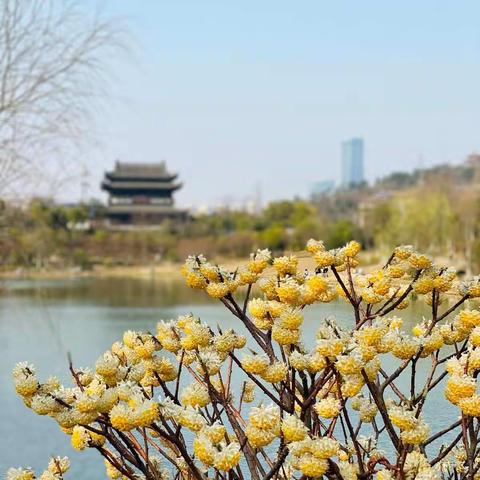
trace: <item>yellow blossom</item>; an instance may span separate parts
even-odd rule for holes
[[[462,398],[458,401],[458,405],[461,410],[463,414],[475,417],[480,417],[480,395],[474,393],[474,395],[467,397]]]
[[[480,327],[476,327],[471,331],[470,335],[469,340],[472,345],[476,347],[479,347],[480,345]]]
[[[364,366],[364,362],[360,356],[352,354],[348,355],[342,355],[338,357],[335,363],[335,368],[341,373],[345,375],[350,374],[354,374],[359,373]]]
[[[216,453],[214,460],[214,467],[220,470],[224,471],[228,471],[234,468],[239,462],[241,457],[241,453],[238,444],[231,443],[225,447],[220,452]]]
[[[278,257],[273,260],[273,266],[277,272],[280,276],[291,275],[295,275],[298,263],[298,258],[292,255],[288,256]]]
[[[303,474],[309,477],[320,477],[325,474],[328,468],[327,460],[315,458],[312,454],[304,454],[299,460],[299,468]]]
[[[323,293],[325,293],[328,287],[328,284],[326,280],[319,275],[316,275],[306,279],[305,286],[312,291],[313,294],[317,297]]]
[[[250,260],[247,266],[249,270],[257,274],[261,273],[267,267],[269,262],[271,259],[271,252],[267,249],[261,250],[259,249],[255,253],[250,254]]]
[[[303,440],[307,434],[307,428],[303,421],[295,415],[291,415],[287,414],[283,419],[281,425],[281,430],[285,440],[288,444],[290,442]]]
[[[10,468],[6,473],[6,480],[34,480],[35,476],[34,472],[30,469],[14,468]]]
[[[204,277],[198,273],[190,271],[185,273],[185,279],[186,283],[190,288],[199,289],[205,289],[207,285],[207,283]]]
[[[238,279],[241,285],[252,285],[256,283],[259,277],[259,274],[252,272],[250,269],[246,268],[240,268],[238,272]]]
[[[247,425],[245,432],[246,437],[247,436],[248,440],[252,447],[257,448],[261,448],[266,446],[270,444],[277,436],[277,432],[272,429],[263,429],[256,427],[252,425]]]
[[[297,282],[290,277],[287,277],[287,279],[282,281],[278,287],[276,288],[276,292],[281,302],[293,306],[299,305],[301,298],[301,292],[300,287]]]
[[[361,390],[365,383],[365,382],[361,374],[357,374],[353,375],[347,375],[343,377],[344,382],[342,383],[341,388],[342,395],[346,398],[352,397],[358,394]]]
[[[410,430],[414,428],[417,424],[417,420],[413,412],[397,406],[394,406],[388,409],[388,414],[390,419],[394,425],[398,427],[402,430]]]
[[[448,400],[453,404],[457,404],[461,398],[470,397],[475,393],[476,389],[476,384],[475,379],[466,375],[453,375],[448,378],[445,390],[445,395]]]
[[[226,430],[225,426],[217,422],[212,425],[206,426],[202,429],[201,433],[210,439],[210,441],[216,444],[220,443],[225,438]]]
[[[280,316],[278,322],[281,327],[289,329],[298,329],[302,325],[303,321],[303,316],[300,310],[293,309],[286,309]]]
[[[408,259],[413,252],[413,247],[409,245],[403,245],[395,248],[394,253],[395,257],[396,257],[402,260]]]
[[[69,457],[55,457],[50,459],[48,466],[48,471],[55,475],[59,475],[60,476],[64,474],[69,470],[70,466],[70,462],[68,458]]]
[[[317,401],[315,405],[315,410],[319,416],[326,418],[333,418],[338,416],[340,412],[341,406],[340,401],[332,397],[328,397]]]
[[[369,346],[376,346],[380,341],[382,337],[382,331],[379,327],[374,325],[370,326],[366,325],[361,328],[362,329],[354,331],[354,335],[358,342],[361,344]]]
[[[113,427],[121,431],[127,431],[132,430],[135,426],[135,419],[132,408],[126,405],[120,404],[112,408],[110,412],[110,420]]]
[[[107,477],[113,480],[122,478],[122,474],[120,471],[116,469],[114,465],[110,463],[106,458],[105,460],[105,464]]]
[[[325,247],[322,241],[318,241],[313,239],[309,239],[306,245],[306,250],[310,253],[314,254],[318,252],[326,250],[325,249]]]
[[[421,357],[425,357],[438,350],[442,347],[444,343],[443,338],[439,330],[433,330],[431,334],[424,338],[422,344],[423,346],[421,354]]]
[[[332,457],[338,454],[339,449],[339,445],[338,441],[332,438],[326,437],[321,438],[316,438],[310,442],[309,449],[313,456],[319,459],[327,459]]]
[[[413,289],[416,293],[421,294],[426,294],[431,292],[434,288],[434,281],[431,277],[427,276],[422,276],[416,280],[413,286]]]
[[[248,305],[248,309],[251,315],[254,317],[261,319],[265,318],[269,312],[268,305],[268,301],[259,298],[251,299]]]
[[[215,456],[215,450],[212,443],[209,438],[201,434],[196,436],[193,442],[193,450],[197,458],[204,464],[209,466],[213,465]]]
[[[322,339],[321,338],[317,340],[316,347],[316,351],[320,354],[324,356],[336,356],[340,354],[343,350],[344,344],[342,340],[338,338],[334,338]]]
[[[261,377],[266,381],[270,383],[277,383],[285,380],[287,376],[288,366],[282,362],[275,362],[267,367],[265,370],[260,373]]]
[[[405,273],[405,269],[399,264],[395,264],[397,265],[389,265],[386,271],[386,275],[391,278],[396,279],[401,278]]]
[[[412,267],[418,270],[426,269],[430,267],[432,263],[431,259],[428,256],[414,252],[408,257],[408,261]]]
[[[209,393],[207,387],[198,383],[191,383],[184,388],[181,394],[180,398],[183,405],[187,406],[189,405],[193,407],[204,407],[210,403],[210,398]]]
[[[297,351],[293,351],[290,355],[289,358],[289,362],[291,366],[297,370],[298,370],[302,371],[307,369],[308,363],[308,356]]]
[[[250,403],[254,401],[255,384],[254,383],[250,381],[246,381],[244,384],[243,390],[243,394],[242,398],[243,402],[248,403]]]
[[[389,291],[391,284],[391,282],[389,278],[385,277],[378,281],[373,283],[372,289],[375,294],[378,295],[382,296],[386,295]]]
[[[402,431],[400,435],[401,440],[406,444],[417,445],[421,444],[427,440],[430,431],[428,426],[424,421],[419,421],[417,425],[413,429],[407,430]]]
[[[360,420],[365,423],[369,423],[372,422],[376,415],[378,411],[378,409],[375,403],[366,401],[368,402],[364,402],[360,408],[359,412]]]
[[[475,327],[480,327],[480,311],[476,310],[461,310],[459,314],[458,319],[461,325],[468,329],[472,329]]]
[[[361,246],[359,242],[352,240],[346,244],[343,250],[346,257],[350,257],[350,258],[354,257],[360,252],[361,248]]]
[[[258,355],[250,354],[252,355],[245,355],[241,360],[241,364],[243,369],[247,372],[253,374],[261,374],[266,370],[269,365],[269,359],[264,354]]]
[[[183,426],[191,430],[192,431],[197,432],[201,430],[205,425],[205,420],[196,410],[189,406],[184,409],[181,409],[178,416],[178,422]]]
[[[278,344],[283,345],[288,345],[297,343],[300,339],[300,333],[299,329],[293,329],[285,328],[277,324],[272,327],[272,337]]]
[[[334,264],[335,260],[335,255],[330,251],[319,251],[314,254],[315,263],[316,262],[319,267],[323,268],[328,267]]]
[[[230,292],[230,287],[228,283],[222,282],[212,282],[207,285],[206,290],[209,295],[214,298],[222,298],[229,294]]]
[[[397,342],[394,343],[392,350],[393,355],[398,358],[403,360],[408,359],[414,356],[418,351],[420,347],[419,341],[415,338],[411,338],[404,336],[406,337],[398,337]]]

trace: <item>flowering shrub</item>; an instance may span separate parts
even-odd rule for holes
[[[272,257],[266,249],[252,254],[249,262],[232,272],[212,264],[201,256],[189,257],[182,270],[187,284],[219,300],[238,321],[241,332],[216,330],[191,314],[157,324],[156,333],[129,331],[96,361],[94,370],[70,368],[75,387],[63,387],[55,377],[40,383],[33,366],[20,362],[13,372],[16,391],[31,410],[54,419],[69,438],[74,449],[95,448],[105,459],[108,478],[151,479],[281,479],[326,477],[341,480],[367,479],[376,475],[380,480],[445,478],[457,480],[479,478],[480,397],[476,378],[480,368],[480,311],[461,308],[467,300],[480,297],[480,279],[458,282],[454,269],[438,267],[426,256],[408,247],[397,247],[384,266],[365,275],[357,269],[360,245],[353,241],[337,250],[326,250],[321,242],[312,240],[306,245],[317,266],[314,272],[299,271],[297,256]],[[310,304],[331,302],[340,297],[353,309],[349,328],[341,328],[333,319],[319,320],[314,349],[304,347],[301,332],[305,310]],[[426,423],[423,414],[434,388],[444,388],[446,400],[458,409],[459,418],[440,430]],[[397,312],[407,307],[413,295],[430,305],[430,315],[407,333]],[[31,479],[34,473],[24,470],[9,470],[9,480]],[[411,377],[406,389],[398,382],[401,374]],[[59,476],[51,469],[40,478]],[[427,372],[425,378],[418,376],[420,367]]]

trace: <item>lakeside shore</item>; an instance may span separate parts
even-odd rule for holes
[[[156,278],[165,276],[171,278],[181,278],[180,269],[182,264],[176,263],[163,263],[152,266],[143,265],[121,266],[109,266],[97,265],[88,270],[84,270],[77,268],[55,269],[26,269],[22,268],[0,272],[0,278],[5,280],[26,279],[58,279],[100,277],[148,278]]]
[[[20,268],[9,270],[0,271],[0,279],[8,280],[25,279],[48,279],[91,278],[129,278],[158,279],[165,278],[171,280],[181,279],[181,269],[183,262],[162,262],[156,264],[144,265],[140,264],[136,265],[109,266],[98,264],[87,270],[83,270],[77,267],[34,269]],[[377,252],[363,252],[361,262],[361,269],[368,272],[382,265],[386,258]],[[316,267],[313,257],[307,251],[291,252],[299,258],[298,266],[299,272],[307,269],[311,271]],[[220,258],[211,261],[233,271],[239,266],[247,262],[247,258]],[[458,259],[435,258],[436,264],[455,264],[457,269],[462,268],[462,261]],[[266,276],[270,274],[270,268],[265,271]]]
[[[157,264],[143,265],[108,266],[104,265],[94,265],[91,269],[83,270],[77,267],[65,268],[66,269],[56,268],[35,269],[33,268],[19,268],[10,270],[0,271],[0,278],[9,280],[20,279],[55,279],[85,277],[106,278],[110,277],[137,278],[157,278],[180,279],[183,262],[162,262]],[[230,270],[235,270],[238,266],[247,263],[247,258],[219,258],[211,262],[221,265]],[[315,269],[315,264],[312,257],[305,251],[294,253],[299,259],[298,270],[311,269]]]

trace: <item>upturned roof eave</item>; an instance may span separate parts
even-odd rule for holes
[[[160,191],[164,190],[171,191],[175,191],[181,188],[184,185],[181,183],[151,182],[127,182],[120,182],[102,181],[101,188],[109,192],[117,191],[140,190],[155,190]]]
[[[160,214],[177,214],[179,215],[188,213],[188,210],[184,209],[179,209],[173,206],[153,205],[149,204],[143,205],[132,205],[109,205],[107,208],[107,215],[124,214],[135,214],[139,213]]]
[[[138,173],[134,174],[130,174],[114,171],[105,172],[105,178],[115,181],[143,181],[147,180],[156,181],[163,181],[167,182],[174,181],[178,177],[178,173],[169,173],[158,175],[160,174],[144,173],[145,174]]]

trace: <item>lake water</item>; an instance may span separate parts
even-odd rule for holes
[[[204,293],[189,290],[183,284],[128,279],[81,279],[40,281],[12,281],[4,283],[5,290],[0,298],[0,330],[1,350],[0,373],[0,475],[11,466],[31,466],[40,474],[51,455],[68,455],[72,462],[72,469],[68,478],[93,480],[105,478],[102,460],[95,451],[76,452],[70,447],[69,437],[63,434],[52,419],[38,416],[25,407],[13,388],[10,371],[17,362],[26,360],[35,364],[39,378],[44,381],[49,375],[55,375],[68,382],[67,352],[71,352],[75,366],[93,366],[95,360],[128,330],[154,330],[157,321],[192,312],[214,327],[218,324],[225,328],[233,327],[241,331],[237,321],[221,304],[209,300]],[[305,313],[304,333],[307,343],[313,342],[320,319],[334,315],[341,324],[351,323],[351,312],[343,302],[311,306]],[[435,397],[431,399],[426,418],[435,425],[435,432],[457,415],[455,411],[446,403],[440,386]],[[401,314],[407,326],[421,320],[429,312],[420,301]]]

